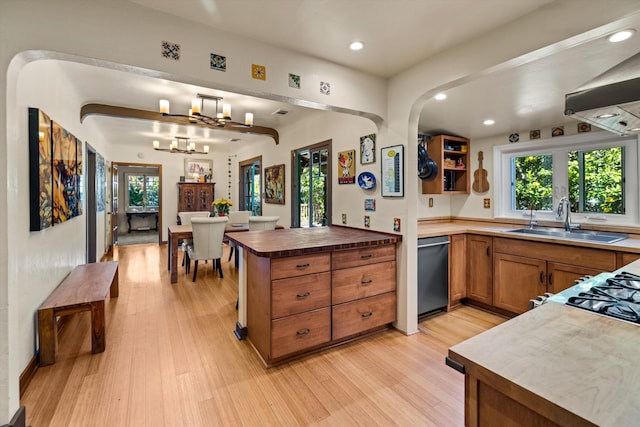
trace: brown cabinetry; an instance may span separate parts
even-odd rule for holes
[[[192,183],[180,182],[178,185],[178,208],[177,212],[212,211],[212,207],[211,203],[214,201],[215,193],[214,188],[216,183]]]
[[[468,280],[467,293],[467,298],[484,304],[493,305],[493,238],[488,236],[476,235],[471,234],[467,236],[467,246],[468,250],[467,261]]]
[[[494,264],[493,306],[519,314],[529,309],[529,300],[547,292],[555,293],[572,286],[577,279],[586,275],[594,275],[604,271],[611,271],[615,269],[616,263],[616,256],[615,252],[603,250],[562,245],[531,242],[514,239],[495,238],[494,243],[495,247]]]
[[[274,258],[260,257],[250,252],[246,252],[247,266],[247,321],[248,337],[267,365],[273,364],[289,357],[333,343],[396,321],[396,245],[384,245]]]
[[[450,307],[457,305],[461,299],[466,297],[467,293],[466,289],[468,277],[467,272],[467,236],[463,234],[449,236],[450,243],[449,248],[449,303]]]
[[[434,160],[438,166],[438,173],[436,179],[422,182],[422,194],[469,194],[470,184],[470,165],[469,160],[470,146],[470,140],[465,138],[445,135],[437,135],[432,140],[427,142],[427,150],[430,158]]]

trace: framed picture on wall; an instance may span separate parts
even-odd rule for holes
[[[285,204],[284,195],[285,197],[285,165],[283,164],[265,167],[264,173],[265,175],[265,203]]]
[[[376,149],[375,144],[376,138],[376,134],[372,134],[360,137],[360,164],[370,164],[375,163],[375,155]]]
[[[404,156],[404,145],[396,145],[394,146],[386,147],[381,149],[381,193],[383,197],[404,197],[404,172],[403,168]]]
[[[186,158],[184,161],[184,176],[188,178],[198,180],[205,177],[205,175],[210,175],[212,170],[213,165],[213,161],[208,159],[196,159]]]

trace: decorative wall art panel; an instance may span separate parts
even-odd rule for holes
[[[301,77],[298,75],[291,73],[289,73],[288,83],[289,87],[297,89],[301,89]]]
[[[253,64],[252,65],[252,78],[260,80],[266,80],[266,67],[261,65]]]
[[[81,202],[77,189],[78,181],[76,175],[77,171],[76,156],[76,148],[77,146],[76,137],[54,121],[52,122],[53,162],[53,220],[54,224],[59,224],[72,218],[78,214],[79,210],[77,205]]]
[[[104,158],[98,153],[96,153],[96,178],[97,182],[96,193],[96,197],[97,211],[101,212],[105,210],[105,197],[106,189],[105,166],[105,162]]]
[[[320,93],[326,95],[330,95],[331,93],[331,87],[330,83],[321,81],[320,84]]]
[[[162,41],[161,48],[161,53],[163,57],[169,59],[178,61],[180,58],[180,44],[173,43],[166,41]]]
[[[53,226],[52,163],[51,140],[51,120],[47,114],[36,108],[29,108],[29,155],[30,221],[30,231],[38,231]]]
[[[226,57],[224,56],[213,53],[211,53],[210,56],[210,68],[216,70],[226,72]]]
[[[75,137],[76,141],[76,173],[74,178],[75,184],[76,203],[73,206],[72,217],[78,216],[82,214],[82,204],[79,202],[84,198],[83,173],[83,145],[81,140]]]
[[[376,134],[372,134],[360,137],[360,164],[370,164],[375,163],[375,154],[376,150],[375,146],[376,138]]]
[[[552,131],[551,133],[552,137],[561,136],[565,135],[564,134],[564,127],[562,126],[552,127]]]
[[[578,133],[583,133],[592,131],[591,130],[591,124],[583,122],[579,122],[577,125],[577,129]]]
[[[404,145],[395,145],[397,146],[386,147],[381,149],[381,183],[382,189],[381,193],[383,197],[404,197]]]
[[[540,130],[531,130],[529,133],[529,139],[532,140],[540,139],[541,135],[541,134]]]
[[[346,150],[338,153],[338,184],[351,184],[355,183],[355,150]]]
[[[283,164],[266,167],[264,168],[265,177],[265,203],[285,204],[285,165]]]

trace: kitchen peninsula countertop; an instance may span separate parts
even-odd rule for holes
[[[587,425],[610,426],[636,425],[640,416],[640,366],[638,362],[638,349],[640,345],[640,325],[634,324],[553,302],[550,302],[525,313],[449,349],[449,357],[464,366],[466,374],[495,389],[552,421],[561,425]],[[636,261],[618,270],[640,274],[640,261]]]
[[[227,233],[228,238],[246,250],[260,257],[267,257],[271,258],[337,250],[338,249],[347,249],[377,245],[399,243],[402,239],[402,235],[353,228],[333,225],[334,226],[307,228],[295,228],[280,230],[252,232]]]
[[[526,227],[528,225],[516,224],[505,224],[479,221],[455,220],[453,221],[428,221],[418,222],[418,238],[468,233],[515,239],[534,241],[593,248],[634,253],[640,253],[640,235],[630,234],[629,238],[610,244],[557,238],[549,236],[531,235],[519,233],[510,233],[509,230]],[[544,226],[535,226],[538,228],[544,228]]]

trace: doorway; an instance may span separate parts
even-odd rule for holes
[[[292,164],[292,227],[313,227],[331,225],[331,161],[331,139],[323,142],[292,151]]]
[[[146,243],[162,243],[162,165],[158,164],[124,163],[113,163],[112,168],[112,237],[114,244],[122,245]]]
[[[258,216],[262,215],[262,188],[261,169],[262,157],[260,156],[240,162],[239,163],[239,205],[238,210],[244,210],[251,211],[253,216]]]

